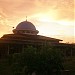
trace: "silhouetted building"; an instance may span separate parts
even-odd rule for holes
[[[30,22],[26,20],[27,21],[24,21],[20,23],[17,25],[16,29],[13,30],[13,34],[7,34],[3,35],[0,39],[0,55],[3,56],[7,55],[8,54],[22,52],[25,48],[26,47],[29,45],[34,47],[41,48],[39,47],[47,45],[52,46],[59,46],[63,47],[64,45],[64,49],[66,45],[59,42],[61,41],[62,41],[62,40],[54,38],[44,36],[40,35],[36,35],[40,32],[37,30],[36,31],[36,27]]]

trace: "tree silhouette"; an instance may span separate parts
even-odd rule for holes
[[[4,71],[5,72],[9,74],[7,75],[32,75],[32,73],[36,73],[36,75],[49,75],[53,73],[54,72],[59,72],[62,68],[63,70],[62,60],[63,62],[62,55],[58,49],[54,49],[49,47],[45,47],[38,49],[31,46],[30,46],[26,48],[25,49],[22,53],[15,53],[8,56],[6,60],[1,63],[0,66],[2,71],[0,71],[0,73],[3,73],[0,75],[5,75]]]

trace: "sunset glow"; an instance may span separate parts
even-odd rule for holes
[[[26,20],[26,16],[28,16],[27,20],[31,22],[35,25],[37,30],[39,30],[39,34],[42,35],[48,36],[51,37],[61,39],[65,41],[63,42],[68,42],[73,43],[75,42],[74,37],[75,39],[74,26],[74,1],[72,0],[0,0],[0,36],[2,36],[4,34],[12,33],[13,28],[11,27],[16,27],[18,23],[20,23],[22,21]]]

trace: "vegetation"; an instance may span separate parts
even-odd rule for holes
[[[1,61],[0,62],[0,75],[32,75],[34,73],[37,75],[52,75],[53,71],[54,72],[58,75],[59,72],[61,72],[59,71],[63,69],[63,64],[62,66],[63,61],[63,57],[60,51],[60,50],[53,48],[48,47],[40,48],[41,49],[34,48],[31,46],[30,46],[26,48],[25,49],[22,53],[15,53],[8,56],[4,59]]]

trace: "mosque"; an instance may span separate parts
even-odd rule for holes
[[[40,35],[38,35],[39,32],[34,25],[30,22],[26,20],[27,21],[24,21],[18,24],[16,28],[12,30],[13,32],[13,34],[7,34],[3,35],[0,39],[0,55],[1,57],[6,55],[7,54],[17,53],[21,52],[26,48],[24,47],[31,46],[39,48],[42,46],[48,45],[51,46],[59,46],[63,45],[63,46],[65,45],[59,42],[62,41],[62,40],[54,38],[44,36]]]

